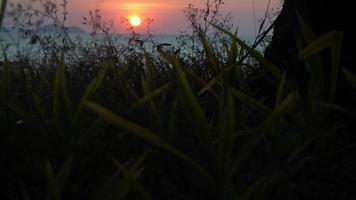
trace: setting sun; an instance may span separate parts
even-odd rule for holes
[[[136,27],[140,26],[142,22],[140,17],[136,16],[129,16],[128,19],[129,19],[129,23],[134,27]]]

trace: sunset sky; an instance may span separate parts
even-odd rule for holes
[[[125,18],[131,15],[137,15],[143,18],[150,18],[154,20],[152,27],[152,32],[159,34],[174,34],[188,27],[182,10],[190,3],[201,7],[206,1],[204,0],[100,0],[100,8],[103,14],[104,19],[113,20],[115,24],[116,31],[123,32],[125,28],[121,21]],[[232,22],[236,25],[239,25],[240,34],[247,35],[254,35],[254,30],[253,5],[252,0],[225,0],[225,4],[223,7],[223,12],[226,13],[231,12],[234,17]],[[68,5],[70,14],[69,17],[69,24],[74,25],[81,25],[83,15],[84,16],[88,16],[88,11],[95,9],[98,0],[68,0],[69,4]],[[255,5],[257,18],[261,17],[263,14],[267,5],[268,0],[255,0]],[[281,0],[272,0],[272,8],[276,7]],[[82,26],[84,29],[88,29]]]

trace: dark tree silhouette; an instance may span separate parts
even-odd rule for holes
[[[352,10],[354,7],[352,5],[352,1],[342,0],[337,1],[333,0],[285,0],[282,10],[275,23],[274,35],[271,43],[269,47],[266,51],[266,56],[274,63],[281,67],[288,67],[292,71],[296,71],[296,69],[298,64],[296,42],[297,38],[300,32],[300,28],[296,13],[299,12],[302,17],[311,27],[317,34],[319,36],[331,30],[337,30],[345,32],[343,43],[341,64],[355,72],[356,70],[352,69],[355,64],[355,60],[352,56],[355,42],[355,33],[351,17]]]
[[[347,68],[355,74],[355,61],[353,53],[355,46],[355,39],[356,33],[353,26],[351,14],[355,11],[353,11],[352,1],[342,0],[337,1],[333,0],[285,0],[280,14],[275,21],[274,34],[271,43],[265,52],[266,57],[273,63],[287,72],[288,76],[298,81],[303,85],[306,78],[306,73],[303,61],[298,58],[297,42],[301,35],[301,32],[297,14],[297,11],[304,20],[319,37],[330,30],[344,31],[341,61],[341,66]],[[331,63],[325,55],[324,64],[326,68]]]

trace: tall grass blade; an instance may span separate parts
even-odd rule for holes
[[[319,53],[329,47],[336,42],[338,42],[340,35],[340,33],[336,31],[331,31],[327,33],[326,33],[319,38],[314,41],[306,46],[299,54],[299,57],[305,59],[306,59]]]
[[[238,51],[238,46],[236,41],[232,40],[231,43],[231,45],[228,51],[228,65],[231,65],[229,66],[236,64],[236,63],[238,56],[239,52]],[[234,36],[235,35],[236,38],[237,36],[237,31],[236,29]]]
[[[123,88],[124,93],[126,98],[132,100],[136,100],[140,97],[138,95],[132,87],[131,88],[130,81],[126,79],[128,78],[126,77],[127,71],[129,69],[125,68],[124,69],[120,71],[116,71],[116,74],[119,81]]]
[[[233,70],[236,66],[233,65],[228,67],[224,69],[223,70],[223,71],[216,76],[210,81],[198,92],[198,96],[202,95],[203,94],[208,91],[211,91],[213,86],[219,82],[222,78],[225,75],[232,72]]]
[[[60,192],[57,180],[55,174],[54,174],[52,166],[48,160],[47,159],[46,166],[47,183],[48,189],[48,199],[51,200],[60,200]]]
[[[178,79],[178,83],[180,88],[180,92],[182,96],[182,98],[184,102],[188,107],[189,113],[194,121],[194,122],[197,127],[200,134],[199,135],[200,140],[206,147],[211,145],[212,143],[212,137],[210,127],[207,119],[194,94],[191,89],[183,71],[181,70],[180,65],[177,61],[176,64],[176,68]]]
[[[172,85],[168,83],[153,91],[145,95],[145,96],[138,99],[137,100],[132,106],[132,109],[136,109],[141,106],[152,100],[157,97],[161,95],[168,90],[171,86]]]
[[[286,77],[286,73],[284,73],[277,93],[277,95],[276,101],[275,105],[278,106],[280,105],[283,99],[285,90]]]
[[[118,167],[116,174],[111,181],[112,185],[108,185],[107,187],[110,187],[110,192],[107,194],[104,193],[103,195],[108,195],[108,197],[104,199],[112,200],[123,199],[128,195],[128,194],[132,188],[135,189],[137,185],[140,189],[143,189],[142,186],[137,183],[136,179],[141,175],[143,171],[143,167],[141,166],[145,156],[145,154],[134,163],[130,169],[127,169],[125,165],[128,165],[128,163],[124,164],[122,164],[118,161],[114,159],[113,160],[114,164]],[[142,196],[146,199],[148,198],[145,198],[147,194],[143,195]],[[120,177],[119,174],[123,174]]]
[[[52,116],[53,114],[53,121],[56,127],[61,131],[65,131],[65,132],[69,131],[71,124],[72,117],[70,105],[70,101],[68,92],[66,79],[65,74],[65,68],[64,63],[65,62],[61,61],[58,66],[58,67],[57,71],[55,75],[54,86],[53,105],[52,110],[53,108]]]
[[[119,200],[123,199],[129,194],[131,187],[130,180],[130,176],[119,177],[119,175],[118,174],[114,180],[113,185],[109,193],[105,194],[105,193],[102,195],[108,196],[104,199],[109,200]],[[122,173],[122,171],[118,169],[119,170],[117,171]],[[102,197],[100,198],[103,199]]]
[[[142,171],[142,167],[141,166],[147,154],[145,154],[139,158],[132,166],[130,169],[128,169],[122,164],[118,161],[114,159],[114,162],[123,175],[129,179],[131,187],[135,190],[140,194],[142,198],[148,200],[153,199],[149,193],[145,190],[143,186],[139,183],[137,181],[138,176],[140,175]]]
[[[156,74],[156,68],[152,60],[147,52],[146,51],[144,55],[145,65],[145,76],[146,76],[149,88],[156,88],[156,83],[155,79],[157,75]]]
[[[177,126],[177,123],[179,119],[178,120],[178,115],[176,114],[178,110],[179,101],[179,97],[178,96],[176,97],[175,98],[169,111],[170,111],[170,114],[167,121],[169,130],[175,130]]]
[[[4,101],[8,101],[10,97],[11,89],[11,69],[11,64],[9,60],[5,57],[4,63],[3,65],[3,69],[1,79],[1,91],[0,96]]]
[[[311,28],[304,20],[299,13],[300,12],[296,12],[298,17],[299,24],[302,31],[302,34],[304,39],[308,44],[314,41],[314,39],[315,41],[317,37],[316,35]]]
[[[130,185],[128,177],[122,177],[121,174],[122,174],[120,170],[118,169],[117,169],[114,174],[110,176],[110,177],[103,186],[93,194],[93,199],[96,200],[119,200],[126,196],[128,194],[130,187]]]
[[[154,98],[152,98],[148,101],[149,103],[149,111],[150,111],[152,116],[153,116],[155,122],[158,126],[159,128],[161,125],[161,121],[160,116],[158,112],[158,108]],[[146,96],[150,94],[151,92],[148,84],[144,76],[142,74],[141,76],[141,86],[143,90],[143,94]]]
[[[65,186],[68,181],[69,177],[70,177],[73,165],[73,156],[70,156],[64,163],[61,167],[61,168],[57,176],[57,179],[59,192],[62,192]]]
[[[239,172],[241,168],[244,164],[245,163],[244,161],[249,158],[249,154],[250,156],[254,151],[255,150],[255,146],[258,145],[262,138],[261,134],[260,134],[255,130],[251,131],[250,132],[251,137],[245,142],[244,141],[243,145],[241,149],[239,149],[238,155],[233,161],[229,169],[229,176],[231,177],[235,176]]]
[[[343,33],[341,32],[337,32],[335,37],[336,37],[335,41],[332,45],[331,54],[331,70],[330,81],[330,85],[328,101],[331,102],[333,101],[335,94],[337,85],[337,81],[339,72],[340,65],[341,51],[342,45]]]
[[[205,87],[207,84],[207,82],[199,76],[191,69],[183,65],[181,65],[181,68],[183,71],[187,76],[188,77],[200,86]],[[173,66],[174,66],[175,62],[174,60],[176,59],[174,56],[170,55],[160,48],[158,48],[158,51],[162,57],[163,58],[165,59],[167,63]],[[206,90],[218,101],[219,101],[219,98],[216,92],[210,88]]]
[[[218,101],[219,101],[219,97],[216,92],[212,89],[212,86],[214,86],[215,82],[210,84],[212,84],[209,88],[208,85],[210,83],[208,83],[203,79],[201,77],[194,73],[194,71],[185,66],[181,66],[183,71],[187,76],[191,80],[192,80],[200,86],[203,87],[207,87],[204,92],[208,92],[210,94]],[[217,80],[221,77],[217,76]],[[199,94],[198,95],[199,97]]]
[[[280,81],[282,77],[282,74],[278,67],[277,67],[268,61],[267,61],[263,55],[253,48],[252,48],[248,45],[242,40],[237,37],[237,36],[233,34],[221,27],[214,24],[211,25],[213,26],[222,32],[228,35],[235,41],[244,49],[249,53],[258,61],[269,70],[269,71],[277,81]]]
[[[30,196],[28,191],[24,185],[21,185],[21,192],[24,200],[30,200]]]
[[[198,101],[190,87],[187,79],[186,78],[186,74],[183,72],[181,63],[173,56],[170,55],[163,51],[159,52],[164,56],[165,59],[175,67],[177,75],[178,83],[183,102],[187,106],[187,110],[191,116],[192,119],[198,130],[200,142],[206,147],[209,147],[212,143],[212,135],[208,121],[201,107],[198,102]]]
[[[2,23],[5,13],[7,2],[7,0],[2,0],[0,10],[0,29],[2,27]]]
[[[332,110],[345,114],[352,116],[356,116],[356,113],[353,111],[349,109],[343,107],[339,105],[335,104],[322,102],[318,102],[320,106],[321,106],[327,109]]]
[[[117,127],[128,131],[137,137],[147,142],[168,152],[177,157],[189,163],[198,169],[202,173],[208,177],[211,177],[208,172],[197,163],[189,157],[177,149],[173,146],[165,142],[159,137],[143,127],[135,123],[129,121],[119,116],[107,109],[103,107],[91,102],[87,102],[86,105],[97,114],[106,121],[111,124]]]
[[[262,177],[257,180],[250,186],[247,189],[242,195],[240,199],[241,200],[247,200],[252,199],[253,194],[254,194],[258,193],[256,191],[260,186],[266,182],[266,178],[264,177]]]
[[[223,106],[222,113],[221,113],[223,118],[222,121],[222,126],[220,132],[219,142],[218,153],[218,162],[221,167],[221,172],[222,172],[224,176],[228,175],[228,168],[230,159],[234,145],[235,141],[235,118],[234,113],[235,113],[232,95],[229,86],[226,87],[228,87],[226,91],[226,98]],[[225,180],[228,177],[224,177]]]
[[[202,42],[204,50],[208,63],[209,70],[212,75],[215,76],[220,72],[220,68],[217,57],[216,56],[211,46],[211,45],[205,35],[201,35]]]
[[[274,109],[269,115],[267,118],[262,124],[259,129],[259,130],[264,131],[266,130],[271,132],[272,133],[279,128],[278,124],[279,125],[277,122],[282,119],[283,115],[287,113],[288,112],[290,108],[292,108],[295,103],[297,99],[297,97],[296,93],[290,93],[281,103],[281,104]]]
[[[352,85],[356,90],[356,76],[351,72],[347,69],[346,68],[342,68],[341,73],[342,71],[343,76],[350,85],[351,83],[351,87]]]
[[[82,116],[84,113],[86,108],[85,103],[86,101],[91,100],[91,99],[97,91],[98,91],[102,84],[102,81],[105,76],[106,67],[104,67],[104,69],[98,73],[96,77],[92,80],[86,89],[82,98],[74,114],[74,125],[78,126],[78,122],[82,117]]]
[[[131,161],[126,162],[122,164],[114,158],[113,162],[117,168],[115,172],[109,179],[101,188],[99,191],[94,194],[94,199],[99,200],[105,199],[106,200],[113,200],[122,199],[126,197],[130,191],[132,187],[135,189],[135,185],[140,185],[135,180],[142,174],[143,170],[142,165],[145,159],[150,152],[151,151],[147,151],[135,161],[129,169],[127,169]]]
[[[41,119],[42,121],[46,121],[44,120],[45,118],[45,109],[42,104],[40,97],[35,93],[32,93],[32,97],[34,106],[35,111],[36,109],[37,114]]]
[[[271,109],[263,104],[259,101],[258,101],[251,97],[236,89],[231,89],[232,95],[238,98],[241,102],[245,104],[251,108],[259,112],[263,115],[265,116],[269,115],[272,111]]]

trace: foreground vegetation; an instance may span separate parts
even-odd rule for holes
[[[330,32],[318,38],[301,19],[304,41],[300,43],[301,48],[299,56],[309,67],[303,83],[293,80],[281,69],[268,62],[261,54],[239,39],[236,35],[218,26],[214,27],[230,39],[224,50],[212,49],[212,42],[203,34],[199,36],[205,54],[201,62],[190,62],[179,53],[168,50],[166,45],[158,45],[156,53],[160,56],[143,51],[125,57],[125,63],[111,57],[99,58],[95,61],[69,63],[59,56],[40,68],[24,61],[14,64],[6,60],[0,68],[0,131],[1,175],[3,184],[1,196],[5,199],[171,199],[349,199],[354,193],[352,183],[355,183],[354,135],[356,111],[353,107],[345,108],[340,99],[338,88],[347,86],[351,99],[356,90],[356,78],[351,72],[339,66],[340,48],[342,33]],[[330,50],[331,69],[323,67],[325,50]],[[223,60],[218,55],[226,55]]]

